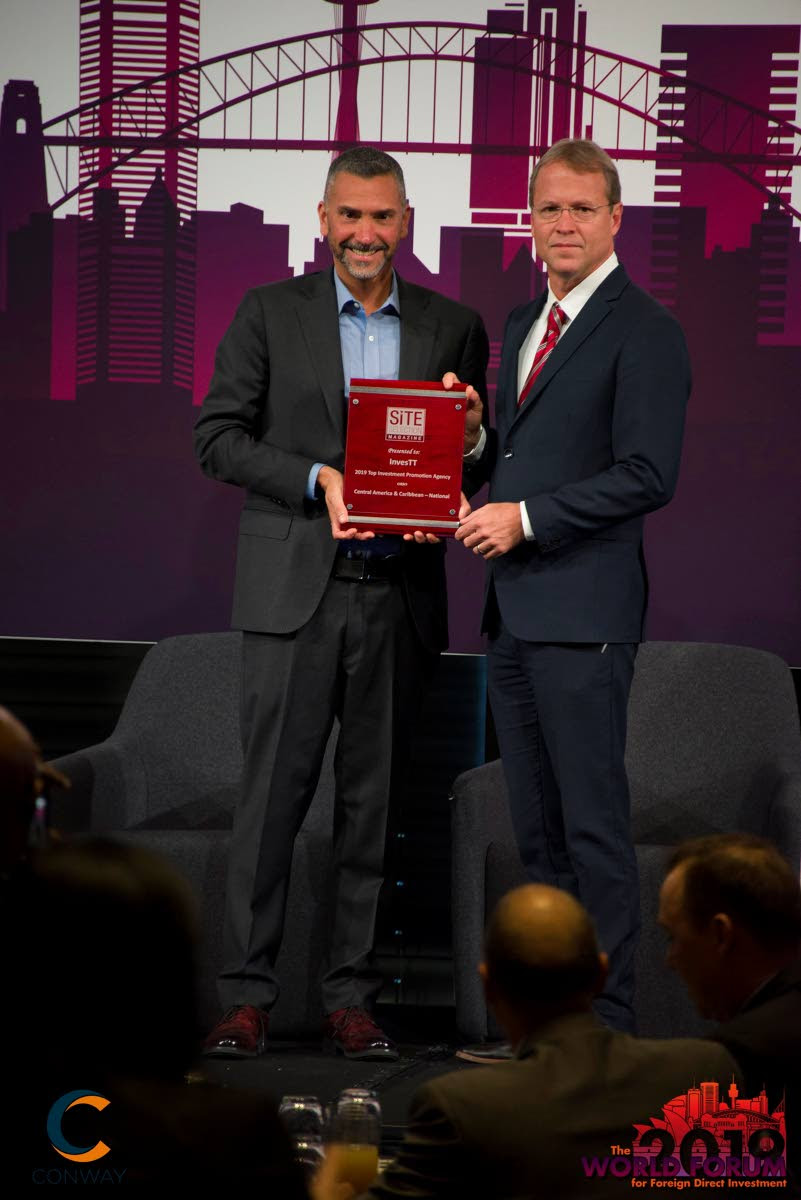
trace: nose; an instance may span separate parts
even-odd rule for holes
[[[365,245],[372,244],[374,240],[375,228],[372,218],[364,214],[358,221],[354,232],[356,240],[361,244]]]
[[[576,229],[577,224],[568,207],[563,207],[556,222],[556,227],[559,232],[570,232]]]

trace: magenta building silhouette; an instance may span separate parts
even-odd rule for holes
[[[146,95],[132,93],[123,105],[104,105],[97,102],[142,80],[189,66],[199,59],[200,0],[80,0],[80,106],[86,106],[80,117],[80,133],[84,136],[117,136],[141,139],[161,131],[165,119],[171,124],[188,120],[198,112],[198,77],[191,72],[166,79]],[[123,163],[99,181],[100,188],[116,188],[123,209],[132,211],[140,207],[158,169],[183,219],[196,209],[197,187],[197,150],[193,148],[148,147],[129,162]],[[80,156],[81,181],[88,180],[99,170],[110,168],[114,153],[111,145],[94,145]],[[80,193],[80,214],[89,217],[93,212],[92,192],[88,189]]]

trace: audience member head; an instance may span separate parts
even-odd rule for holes
[[[57,781],[64,786],[69,786],[65,779],[42,762],[39,748],[29,732],[7,709],[0,707],[0,872],[9,872],[24,856],[27,848],[36,799],[48,782]]]
[[[67,1077],[74,1071],[79,1085],[98,1086],[104,1076],[123,1076],[164,1080],[182,1078],[194,1055],[196,1030],[195,993],[195,906],[189,887],[164,859],[141,847],[98,837],[55,846],[36,857],[28,926],[30,980],[25,980],[47,1017],[47,1055],[58,1075]]]
[[[754,992],[776,972],[797,958],[801,949],[801,889],[797,875],[772,844],[756,836],[734,833],[701,837],[678,845],[671,858],[661,891],[659,919],[670,940],[667,963],[680,973],[701,1015],[719,1020],[731,1019]]]
[[[607,956],[599,951],[594,927],[588,912],[568,893],[542,884],[527,884],[504,895],[492,914],[486,930],[484,960],[480,967],[488,1002],[513,1043],[553,1017],[564,1013],[587,1011],[604,984],[608,965]]]

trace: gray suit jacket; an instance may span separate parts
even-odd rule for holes
[[[316,609],[330,575],[336,550],[324,503],[304,499],[311,466],[317,461],[343,470],[345,441],[344,382],[333,271],[303,276],[248,291],[218,349],[213,379],[195,428],[195,448],[203,469],[210,477],[245,488],[245,501],[240,523],[232,626],[256,632],[289,633],[301,627]],[[449,369],[486,396],[487,336],[479,314],[440,295],[398,279],[401,319],[400,378],[438,379]],[[424,645],[435,651],[448,643],[443,546],[404,546],[404,586],[411,613]]]
[[[634,1126],[662,1116],[662,1105],[702,1081],[717,1080],[722,1098],[738,1068],[723,1047],[710,1054],[712,1043],[699,1040],[642,1040],[602,1027],[590,1013],[569,1014],[549,1023],[521,1048],[520,1057],[507,1063],[446,1074],[419,1089],[412,1102],[407,1133],[396,1160],[370,1189],[369,1197],[461,1198],[558,1197],[585,1200],[632,1193],[631,1178],[586,1177],[581,1157],[610,1157],[613,1144],[630,1148],[637,1133]]]

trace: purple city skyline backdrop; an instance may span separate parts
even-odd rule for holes
[[[626,205],[617,251],[630,275],[676,313],[689,339],[695,379],[679,490],[672,504],[648,522],[647,549],[652,584],[649,637],[755,644],[801,665],[798,447],[801,442],[801,250],[792,183],[801,143],[796,124],[800,25],[662,25],[660,61],[649,65],[596,45],[590,12],[573,0],[531,1],[488,9],[485,23],[381,21],[381,5],[326,5],[316,32],[199,60],[201,7],[196,0],[151,0],[145,21],[140,0],[80,0],[80,91],[75,110],[43,121],[37,79],[8,80],[0,114],[0,403],[13,446],[2,489],[9,514],[0,538],[11,581],[0,604],[0,635],[145,639],[227,625],[239,492],[203,479],[191,455],[191,425],[211,375],[214,350],[246,288],[290,277],[291,210],[284,223],[268,222],[252,203],[209,212],[197,208],[199,154],[226,146],[270,151],[271,171],[303,149],[332,152],[359,137],[405,157],[410,192],[432,153],[469,156],[469,219],[450,222],[444,193],[436,270],[415,252],[415,215],[395,261],[401,274],[480,309],[491,337],[490,404],[506,314],[542,284],[528,229],[527,180],[533,152],[561,136],[596,136],[624,170],[634,161],[652,165],[651,202]],[[450,547],[452,650],[479,650],[480,563]],[[326,244],[311,246],[307,271],[331,266]],[[57,164],[59,195],[47,184],[46,163]]]

